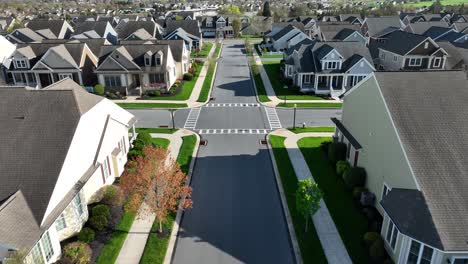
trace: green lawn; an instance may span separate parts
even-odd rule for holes
[[[310,170],[315,180],[318,184],[320,188],[324,193],[324,199],[331,215],[334,221],[342,239],[352,259],[353,263],[369,263],[368,253],[365,247],[362,243],[363,236],[368,230],[368,224],[366,218],[356,206],[353,200],[351,193],[346,187],[342,179],[337,176],[334,169],[330,164],[320,146],[322,142],[332,140],[328,137],[310,137],[299,140],[298,144],[308,164]]]
[[[208,42],[204,42],[202,48],[200,51],[194,50],[191,53],[191,57],[194,58],[204,58],[208,57],[208,55],[213,45],[213,43]]]
[[[222,43],[217,43],[215,49],[215,53],[214,53],[216,56],[216,58],[219,58],[220,56],[222,45]]]
[[[151,232],[146,243],[144,251],[141,259],[140,260],[140,264],[150,264],[163,263],[167,249],[170,236],[161,237],[161,238],[157,236],[157,231],[159,227],[158,222],[154,221]],[[172,214],[163,222],[163,228],[168,230],[169,234],[172,230],[173,225],[175,218]]]
[[[302,94],[298,92],[292,90],[288,88],[284,88],[285,83],[281,81],[280,77],[281,75],[280,70],[281,66],[280,61],[268,61],[264,60],[262,62],[265,70],[269,78],[277,97],[283,100],[285,95],[288,100],[324,100],[322,97],[311,95]]]
[[[281,103],[276,106],[279,107],[287,107],[292,108],[296,106],[298,108],[340,108],[342,107],[342,103],[327,103],[326,102],[322,103]]]
[[[111,239],[106,243],[96,261],[97,264],[115,263],[121,249],[129,231],[134,220],[137,214],[126,212],[123,216],[117,228],[113,233]]]
[[[426,6],[428,7],[432,5],[433,3],[433,1],[422,1],[418,2],[408,3],[402,5],[402,6],[407,8],[416,7],[422,7]],[[467,4],[467,1],[465,0],[441,0],[441,4],[444,6],[452,5],[456,5]]]
[[[166,128],[136,128],[136,133],[146,132],[149,133],[158,133],[171,134],[175,133],[178,129]]]
[[[250,60],[250,65],[252,73],[256,88],[257,92],[257,95],[260,102],[269,102],[271,101],[268,97],[258,68],[258,65],[256,65],[254,59]]]
[[[264,54],[260,57],[263,58],[275,58],[279,59],[278,61],[279,63],[280,59],[283,59],[283,54]]]
[[[314,132],[333,132],[335,131],[335,127],[306,127],[304,128],[298,127],[294,129],[292,128],[288,128],[288,130],[297,134],[301,133]]]
[[[167,149],[170,143],[170,140],[165,138],[152,138],[151,141],[153,145],[160,148]]]
[[[155,100],[160,100],[162,101],[167,100],[171,100],[184,101],[189,99],[194,87],[197,80],[199,76],[200,72],[203,67],[203,63],[194,63],[192,64],[195,69],[195,71],[193,79],[189,81],[184,81],[181,90],[178,94],[171,96],[155,96],[144,99]]]
[[[140,264],[154,264],[163,263],[167,249],[170,237],[169,235],[161,238],[157,236],[156,232],[158,228],[158,224],[156,220],[152,225],[152,230],[146,243],[143,255],[140,261]],[[176,162],[179,163],[183,172],[188,173],[189,168],[196,143],[197,139],[195,135],[191,135],[182,137],[183,141],[182,145],[179,152]],[[174,222],[175,218],[175,214],[171,214],[163,224],[164,229],[167,229],[170,235]]]
[[[122,106],[120,107],[128,109],[143,108],[183,108],[188,107],[188,105],[184,103],[185,104],[169,103],[117,103],[117,105]]]
[[[197,102],[206,102],[208,99],[210,93],[212,80],[213,80],[215,72],[215,70],[217,62],[213,61],[210,61],[209,64],[207,72],[202,86]]]
[[[308,233],[304,232],[305,224],[305,219],[296,209],[295,194],[297,187],[297,179],[287,151],[285,148],[284,143],[285,138],[278,136],[270,136],[269,138],[277,165],[287,202],[300,248],[302,257],[304,263],[327,263],[321,244],[311,219],[309,217],[309,226]]]

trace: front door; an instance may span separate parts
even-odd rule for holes
[[[52,80],[50,74],[44,73],[46,74],[41,74],[43,73],[39,74],[39,77],[42,89],[43,88],[49,86],[51,83],[52,85]]]
[[[135,83],[136,87],[139,87],[140,85],[140,78],[139,74],[134,74],[133,77],[133,82]]]

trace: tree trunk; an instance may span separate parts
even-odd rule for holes
[[[305,224],[305,231],[307,234],[308,228],[308,218],[306,215],[306,217],[305,221],[306,219]]]

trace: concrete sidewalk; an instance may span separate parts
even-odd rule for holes
[[[143,254],[147,239],[148,239],[155,218],[155,214],[149,212],[149,207],[143,202],[142,206],[141,206],[136,218],[132,225],[116,261],[116,264],[138,264]],[[171,140],[168,149],[168,157],[166,160],[166,164],[176,160],[183,141],[181,137],[192,134],[192,132],[181,129],[173,134],[166,134],[152,133],[151,136],[155,138],[165,138]]]
[[[281,99],[277,97],[273,87],[267,74],[263,66],[262,60],[255,51],[253,54],[254,60],[260,72],[261,78],[263,82],[267,96],[267,97],[272,101],[263,103],[265,105],[270,107],[274,107],[283,102],[284,102],[284,99]],[[341,101],[339,100],[293,100],[287,99],[287,103],[341,103]]]
[[[350,257],[346,249],[325,203],[322,198],[320,202],[320,209],[312,217],[313,222],[326,257],[329,263],[351,264],[352,262]],[[286,129],[281,129],[269,134],[286,137],[284,143],[287,150],[296,175],[299,180],[310,178],[314,182],[313,176],[312,175],[302,153],[297,144],[297,141],[306,137],[331,137],[334,133],[324,132],[318,132],[302,133],[296,134]]]
[[[205,104],[207,102],[197,102],[199,96],[201,92],[202,88],[209,66],[209,60],[205,58],[203,66],[201,70],[198,78],[195,84],[191,94],[188,100],[138,100],[139,96],[129,96],[124,100],[112,100],[113,102],[118,103],[150,103],[173,104],[187,104],[189,108],[199,107]],[[212,47],[208,56],[209,58],[214,54],[216,47],[216,42]]]

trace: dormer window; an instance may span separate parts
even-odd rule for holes
[[[161,51],[160,51],[155,55],[156,65],[161,65],[162,63],[162,61],[163,55]]]
[[[340,67],[340,61],[334,60],[336,61],[325,61],[322,63],[323,67],[324,70],[331,69],[339,69]]]
[[[427,42],[425,42],[424,47],[424,49],[428,49],[429,45],[429,43]]]
[[[23,58],[19,59],[15,59],[15,67],[18,68],[27,68],[27,60]]]
[[[151,58],[147,57],[145,59],[145,66],[151,66]]]

